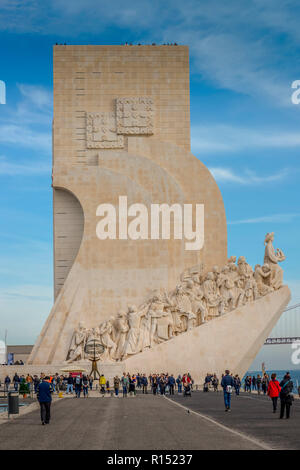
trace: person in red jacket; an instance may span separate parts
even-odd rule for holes
[[[278,380],[276,380],[276,375],[274,372],[271,376],[271,380],[269,383],[267,391],[268,397],[269,395],[272,400],[273,404],[273,413],[275,413],[277,408],[277,402],[279,394],[280,394],[281,388],[279,384]]]

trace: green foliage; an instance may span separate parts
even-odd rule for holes
[[[26,382],[21,382],[20,385],[19,389],[19,393],[23,395],[25,394],[29,394],[30,393],[29,386]]]

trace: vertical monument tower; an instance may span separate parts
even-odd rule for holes
[[[28,362],[33,364],[62,362],[67,358],[68,349],[74,329],[82,322],[89,328],[117,314],[120,309],[124,310],[131,304],[139,305],[156,289],[173,289],[179,281],[181,273],[193,266],[201,266],[207,272],[215,265],[223,266],[227,259],[227,231],[223,201],[217,185],[209,171],[190,151],[189,63],[188,46],[54,46],[53,182],[54,252],[54,281],[55,303]],[[204,206],[204,242],[196,249],[186,249],[187,237],[174,236],[175,224],[180,214],[170,211],[170,239],[161,233],[151,238],[151,208],[153,204],[196,208],[196,204]],[[129,236],[125,226],[131,222],[133,212],[126,220],[124,205],[121,213],[119,197],[125,197],[128,208],[133,204],[141,204],[149,209],[149,238]],[[116,210],[115,237],[101,238],[97,232],[98,224],[105,214],[97,209],[101,204],[111,204]],[[115,230],[109,225],[110,236]]]

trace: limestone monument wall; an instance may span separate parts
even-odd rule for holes
[[[223,201],[218,187],[209,171],[190,151],[189,65],[188,48],[184,46],[54,46],[53,176],[54,216],[54,277],[55,303],[29,358],[28,364],[57,364],[66,360],[74,332],[80,322],[91,328],[110,318],[131,304],[139,305],[157,289],[174,289],[183,271],[193,266],[203,266],[206,273],[215,265],[223,266],[227,259],[227,230]],[[204,205],[204,246],[196,250],[187,250],[185,238],[155,239],[99,239],[96,230],[100,217],[96,215],[99,204],[111,204],[118,210],[120,196],[127,196],[128,206],[138,203],[151,210],[151,204],[157,204]],[[171,219],[170,233],[174,232],[175,219]],[[120,226],[117,219],[117,231],[119,235]]]

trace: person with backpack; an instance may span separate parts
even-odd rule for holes
[[[280,410],[280,419],[283,419],[284,415],[285,410],[286,412],[286,419],[290,419],[290,408],[292,404],[294,398],[292,393],[293,387],[293,383],[289,372],[287,372],[284,377],[280,384],[281,389],[280,394],[281,407]]]
[[[88,377],[85,375],[83,375],[82,380],[83,394],[84,398],[88,398],[89,382]]]
[[[273,373],[271,376],[271,380],[269,383],[267,391],[267,395],[271,398],[273,405],[273,413],[275,413],[277,409],[277,402],[281,389],[279,382],[276,379],[276,373]]]
[[[82,387],[82,379],[79,373],[75,378],[75,390],[76,398],[80,398],[81,391]]]
[[[234,380],[232,376],[230,375],[230,371],[226,370],[221,382],[221,385],[223,389],[224,398],[225,410],[226,412],[231,411],[231,398],[232,392],[234,385]]]

